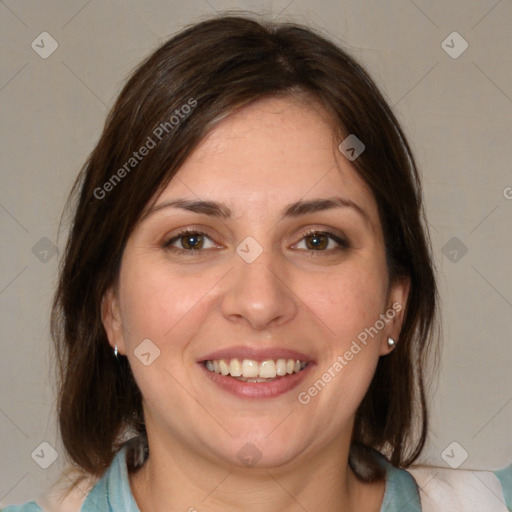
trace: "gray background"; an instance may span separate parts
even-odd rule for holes
[[[223,9],[243,9],[266,14],[277,19],[306,23],[344,46],[369,69],[395,110],[409,138],[423,174],[426,204],[442,298],[444,351],[437,388],[433,393],[433,429],[422,461],[437,466],[459,465],[467,469],[498,469],[512,462],[512,364],[511,323],[512,309],[511,232],[512,208],[512,0],[394,0],[386,3],[379,0],[239,2],[216,0],[165,1],[161,0],[79,0],[66,1],[0,0],[0,107],[2,119],[0,143],[1,174],[0,221],[2,240],[0,275],[1,354],[0,371],[0,504],[25,501],[43,491],[58,475],[63,459],[53,419],[54,396],[50,366],[48,323],[51,296],[56,281],[58,258],[53,251],[63,249],[65,230],[58,236],[59,218],[72,181],[99,136],[107,112],[130,70],[145,56],[184,25]],[[455,30],[470,44],[464,53],[453,59],[441,44]],[[30,45],[34,40],[46,52],[51,46],[41,33],[46,31],[59,43],[56,51],[44,60]],[[452,36],[446,40],[452,54],[463,50],[462,41]],[[51,450],[41,442],[48,442],[61,456],[46,470],[39,465],[50,462]]]

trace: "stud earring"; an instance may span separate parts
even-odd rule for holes
[[[116,358],[117,360],[118,356],[118,348],[116,343],[114,350],[114,355]]]
[[[394,347],[396,343],[395,342],[393,339],[394,338],[389,337],[387,341],[389,347],[392,348]]]

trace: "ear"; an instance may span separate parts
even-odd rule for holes
[[[113,349],[117,344],[118,352],[121,354],[126,354],[122,325],[120,318],[120,313],[119,302],[115,292],[112,288],[109,288],[102,299],[101,310],[102,322],[106,332],[109,343]]]
[[[410,278],[407,276],[398,279],[396,283],[392,286],[388,295],[388,303],[386,311],[384,314],[386,318],[386,326],[383,332],[380,355],[388,355],[400,342],[400,334],[405,314],[410,288]],[[388,341],[390,337],[395,341],[395,346],[389,346]]]

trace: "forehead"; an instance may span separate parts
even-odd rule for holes
[[[261,208],[278,208],[300,198],[306,199],[340,195],[361,205],[373,219],[378,219],[377,207],[372,193],[351,164],[339,151],[335,126],[325,111],[316,103],[293,97],[261,99],[231,114],[217,123],[189,157],[161,195],[157,203],[177,197],[219,201],[229,205],[233,212]]]

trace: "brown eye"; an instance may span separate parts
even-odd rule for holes
[[[192,252],[215,247],[215,245],[208,236],[204,233],[196,231],[185,230],[163,243],[163,247],[171,251],[182,252]],[[206,247],[205,244],[209,242],[210,246]]]
[[[329,239],[325,234],[319,233],[320,234],[315,234],[305,237],[306,243],[307,248],[311,250],[321,250],[325,249],[328,245]]]
[[[311,231],[304,234],[303,237],[297,246],[304,243],[305,247],[298,247],[304,249],[310,252],[329,252],[339,250],[348,249],[349,245],[348,241],[330,232],[316,231]]]
[[[201,234],[188,234],[179,238],[184,249],[200,249],[203,247],[204,241]]]

